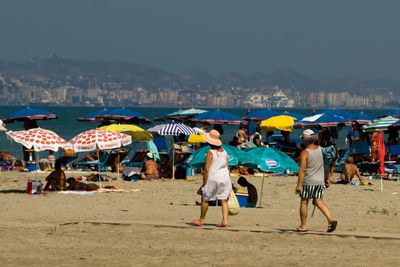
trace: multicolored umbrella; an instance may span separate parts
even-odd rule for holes
[[[196,132],[194,129],[181,123],[177,123],[173,122],[168,124],[163,124],[157,125],[148,129],[149,132],[151,132],[164,136],[178,136],[182,134],[187,135],[195,134]],[[173,147],[172,152],[173,152],[172,159],[173,170],[172,174],[172,178],[175,179],[175,169],[174,165],[175,161],[175,147],[173,142],[172,147]]]
[[[397,125],[400,123],[400,119],[390,116],[385,117],[376,119],[369,123],[361,127],[364,132],[383,131],[387,131],[390,126]]]
[[[218,110],[214,110],[216,111],[210,111],[197,115],[191,119],[191,121],[196,122],[208,122],[211,124],[237,124],[235,125],[243,124],[247,124],[247,122],[243,120],[238,116],[231,113],[225,112]]]
[[[110,124],[112,125],[108,125],[100,127],[99,128],[99,129],[109,131],[121,133],[123,133],[131,136],[133,140],[137,142],[141,142],[150,141],[153,137],[151,133],[138,126],[130,124]]]
[[[269,118],[275,116],[281,115],[278,111],[267,109],[262,109],[264,110],[259,110],[251,112],[245,116],[244,120],[249,121],[261,121]]]
[[[177,136],[183,134],[185,135],[196,134],[196,131],[192,128],[182,123],[178,123],[172,122],[173,123],[163,124],[157,125],[148,129],[149,132],[153,132],[164,136]]]
[[[39,120],[56,119],[58,115],[50,113],[46,110],[35,108],[26,107],[26,108],[17,111],[11,114],[7,117],[2,120],[7,123],[8,123],[16,121],[33,120]]]
[[[236,147],[228,145],[222,145],[222,148],[227,152],[228,156],[228,162],[229,166],[236,166],[240,164],[248,163],[253,161],[252,157],[247,153]],[[207,152],[212,148],[208,145],[197,150],[191,155],[189,157],[186,161],[187,164],[194,168],[199,168],[204,167]]]
[[[96,117],[103,115],[105,115],[108,111],[109,110],[105,108],[92,112],[88,113],[83,116],[78,118],[78,121],[96,121]]]
[[[293,127],[296,119],[294,117],[283,115],[279,115],[281,116],[275,116],[265,120],[261,122],[260,126],[263,130],[268,131],[272,131],[276,129],[284,131],[289,131],[289,132],[293,131]]]
[[[121,133],[120,133],[98,129],[91,129],[79,134],[70,140],[69,143],[71,145],[71,149],[77,152],[84,152],[93,151],[97,149],[97,148],[101,150],[118,148],[124,146],[131,144],[132,140],[131,136]]]
[[[18,131],[10,131],[6,132],[6,135],[13,140],[21,144],[29,149],[33,149],[37,152],[47,150],[58,151],[59,148],[70,148],[70,145],[66,141],[53,131],[40,128],[33,128],[33,129]]]
[[[129,109],[121,108],[116,108],[118,109],[113,109],[108,111],[103,114],[96,116],[96,121],[112,120],[121,121],[129,121],[137,123],[146,123],[150,122],[150,120],[139,113],[135,111]]]

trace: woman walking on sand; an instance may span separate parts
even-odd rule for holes
[[[192,224],[198,226],[203,226],[205,222],[205,219],[209,204],[208,202],[218,200],[221,202],[222,212],[222,222],[216,226],[221,227],[228,227],[228,211],[227,200],[232,189],[232,185],[229,172],[228,156],[225,150],[221,148],[222,144],[219,132],[215,130],[212,130],[208,133],[203,134],[203,136],[206,141],[212,148],[207,152],[203,177],[203,183],[201,187],[197,192],[202,195],[201,211],[200,218],[192,221]]]
[[[316,143],[318,139],[317,135],[310,129],[308,129],[303,132],[302,137],[303,142],[306,148],[300,155],[300,168],[297,185],[295,193],[300,195],[301,199],[300,204],[300,213],[301,225],[296,230],[299,232],[307,232],[307,219],[309,199],[313,199],[313,203],[318,207],[328,220],[328,227],[327,232],[333,232],[336,228],[337,222],[331,215],[328,207],[322,199],[325,187],[323,154],[320,146]]]

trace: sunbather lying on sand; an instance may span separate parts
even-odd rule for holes
[[[68,186],[67,186],[66,190],[79,191],[95,191],[99,189],[99,186],[93,183],[90,183],[86,184],[82,182],[76,181],[75,178],[71,177],[67,179]]]

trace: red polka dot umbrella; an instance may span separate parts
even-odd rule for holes
[[[33,128],[33,129],[18,131],[10,131],[6,132],[7,136],[16,142],[17,142],[29,149],[33,149],[36,151],[42,151],[49,150],[58,151],[59,148],[70,148],[70,145],[66,141],[53,131],[40,128]]]
[[[77,152],[84,152],[96,150],[97,147],[101,150],[112,149],[121,147],[132,143],[132,139],[131,136],[121,133],[113,132],[104,130],[96,129],[92,129],[79,134],[73,138],[69,142],[72,149]]]

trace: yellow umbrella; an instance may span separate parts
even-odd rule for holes
[[[191,134],[188,139],[188,143],[194,144],[199,143],[206,143],[206,142],[203,137],[203,135],[199,134]]]
[[[151,133],[138,126],[130,124],[112,124],[110,125],[103,126],[98,129],[104,130],[123,133],[131,136],[133,140],[139,142],[150,141],[153,137]]]
[[[276,129],[290,132],[293,131],[294,122],[296,118],[290,116],[284,115],[279,115],[281,116],[277,116],[271,117],[263,121],[262,121],[260,125],[263,130],[267,131],[271,131]]]

